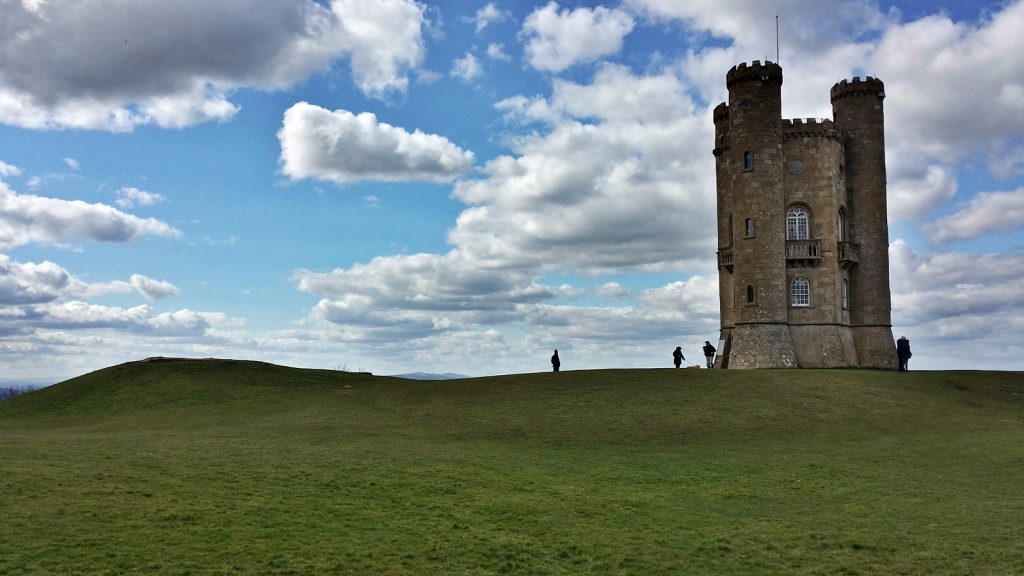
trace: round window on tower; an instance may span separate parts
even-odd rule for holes
[[[796,174],[801,174],[805,169],[805,165],[803,161],[799,160],[792,160],[789,164],[789,169],[791,173]]]

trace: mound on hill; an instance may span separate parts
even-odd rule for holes
[[[573,371],[438,381],[419,381],[324,370],[305,370],[247,361],[167,359],[110,367],[0,404],[0,485],[10,520],[0,523],[0,573],[318,574],[345,573],[547,574],[1024,573],[1024,546],[1018,537],[1024,505],[1019,496],[1019,473],[1024,455],[1024,379],[1019,373],[828,370],[719,371],[662,369]]]

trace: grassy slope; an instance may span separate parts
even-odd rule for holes
[[[811,573],[1024,574],[1024,500],[1020,496],[1024,446],[1024,377],[1018,373],[963,372],[612,370],[422,382],[231,361],[169,361],[123,364],[0,404],[0,574],[363,574],[492,573],[547,574]]]

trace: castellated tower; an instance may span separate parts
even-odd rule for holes
[[[757,61],[733,67],[726,75],[729,101],[714,108],[717,187],[721,333],[718,366],[737,368],[794,367],[896,367],[895,348],[891,331],[882,100],[885,86],[877,79],[842,81],[831,89],[834,120],[782,120],[781,115],[782,68],[774,63]]]

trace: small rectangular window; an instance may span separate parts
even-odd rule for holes
[[[751,238],[755,237],[754,218],[747,218],[745,222],[745,237]]]

